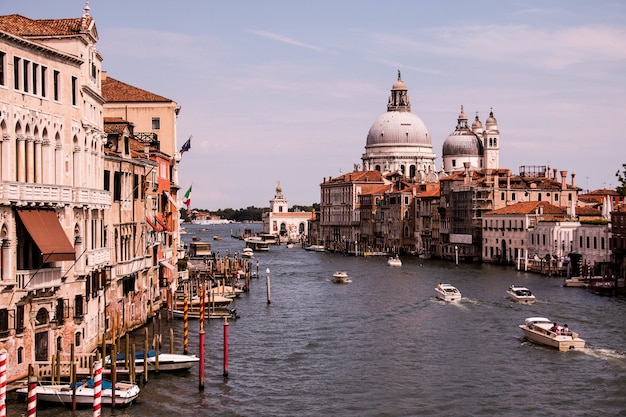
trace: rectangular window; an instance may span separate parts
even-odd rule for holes
[[[19,334],[23,333],[25,328],[24,323],[24,305],[18,305],[16,306],[16,310],[15,325],[16,333]]]
[[[16,57],[14,57],[14,89],[19,91],[20,87],[20,70],[19,72],[20,64],[20,58]]]
[[[53,98],[55,101],[59,101],[60,95],[60,75],[59,71],[55,70],[54,69],[53,76]]]
[[[153,117],[152,120],[152,130],[159,130],[160,128],[160,118],[156,117]]]
[[[24,59],[23,64],[23,88],[24,92],[29,92],[29,83],[30,79],[29,78],[30,61]]]
[[[114,175],[114,201],[120,201],[121,199],[121,173],[119,172],[115,172]]]
[[[104,190],[109,191],[110,191],[110,172],[109,170],[105,170],[104,173],[104,182],[103,187],[104,185]]]
[[[41,66],[41,94],[42,98],[47,96],[47,86],[46,81],[47,71],[47,67],[43,66]]]
[[[134,199],[138,199],[139,197],[139,176],[138,174],[134,174],[133,177],[133,195]]]
[[[78,92],[77,89],[78,87],[77,82],[77,78],[73,76],[71,78],[72,99],[72,105],[75,106],[77,105],[77,96]]]
[[[32,67],[32,90],[33,94],[37,95],[38,93],[38,73],[39,65],[33,62]]]
[[[76,296],[75,294],[74,307],[74,317],[78,318],[83,317],[84,313],[83,297],[82,294],[77,294]]]
[[[0,51],[0,85],[4,86],[5,84],[5,65],[6,53]]]

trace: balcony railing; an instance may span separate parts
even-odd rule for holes
[[[55,268],[44,268],[36,270],[16,270],[16,283],[20,289],[34,290],[38,289],[56,287],[61,286],[62,282],[62,275],[60,266]]]

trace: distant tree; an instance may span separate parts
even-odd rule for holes
[[[619,169],[615,174],[618,179],[620,185],[616,187],[616,191],[622,196],[626,196],[626,164],[625,162],[622,166],[622,170],[620,173]]]

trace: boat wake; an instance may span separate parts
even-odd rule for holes
[[[626,370],[626,353],[622,351],[611,349],[597,348],[587,347],[581,350],[584,353],[589,356],[609,362],[612,365],[618,367],[623,370]]]

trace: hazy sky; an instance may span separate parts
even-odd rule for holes
[[[483,124],[492,108],[500,131],[500,166],[518,173],[521,165],[545,165],[576,174],[576,184],[584,189],[616,188],[615,172],[626,162],[625,129],[626,117],[626,3],[622,0],[429,1],[359,0],[273,1],[91,0],[89,4],[100,38],[97,47],[104,57],[103,68],[114,78],[174,100],[183,107],[178,120],[178,148],[192,134],[192,149],[184,154],[179,168],[180,197],[192,183],[191,203],[194,208],[218,209],[268,206],[279,180],[289,204],[309,205],[319,201],[319,184],[326,178],[351,171],[364,153],[368,129],[384,111],[399,69],[407,86],[413,111],[428,126],[437,158],[437,170],[441,168],[441,144],[454,131],[462,104],[471,122],[477,112]],[[85,0],[0,0],[0,15],[18,13],[32,19],[80,17]]]

